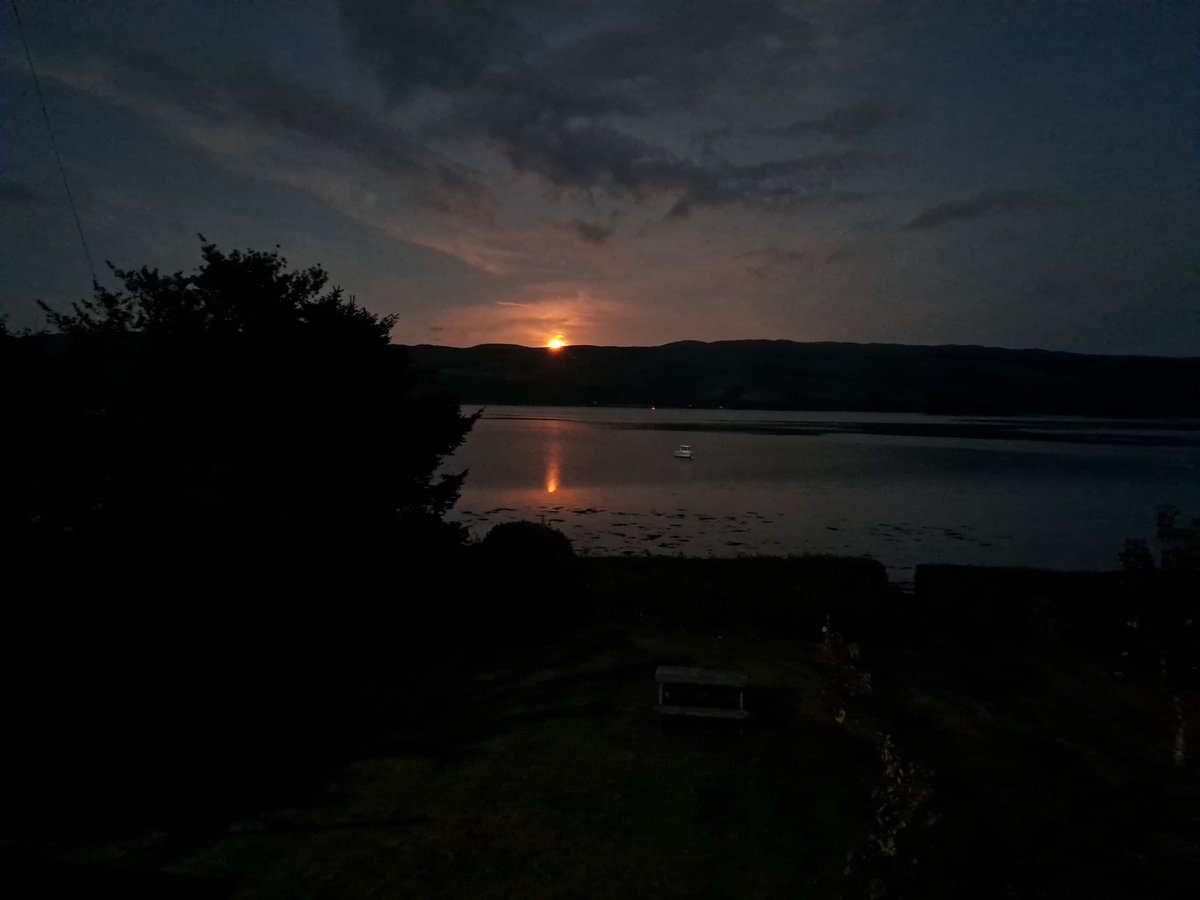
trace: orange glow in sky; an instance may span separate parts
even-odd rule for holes
[[[557,350],[567,345],[567,342],[563,334],[557,334],[550,340],[549,340],[546,346],[550,349]]]

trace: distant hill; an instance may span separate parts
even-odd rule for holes
[[[571,346],[559,350],[492,344],[461,348],[421,345],[404,347],[418,373],[431,383],[446,388],[466,403],[529,405],[573,405],[927,412],[947,414],[1066,414],[1133,417],[1200,416],[1200,358],[1105,356],[967,346],[928,346],[743,340],[707,343],[687,340],[656,347]]]

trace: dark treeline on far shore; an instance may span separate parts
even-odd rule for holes
[[[929,346],[741,340],[709,343],[686,341],[655,347],[568,346],[557,351],[508,345],[481,345],[467,349],[422,345],[405,348],[421,375],[469,402],[519,405],[642,406],[748,409],[841,410],[995,415],[1044,414],[1125,417],[1200,416],[1200,358],[1180,358],[1085,355],[1037,350],[1016,350],[970,346]]]

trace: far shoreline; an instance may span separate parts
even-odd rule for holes
[[[596,413],[659,412],[697,416],[697,420],[614,422],[594,421],[595,425],[642,430],[805,436],[847,434],[958,439],[1002,440],[1131,446],[1200,447],[1200,418],[1189,416],[1142,418],[1047,414],[1009,415],[843,410],[743,409],[615,405],[527,404],[459,403],[463,409],[482,411],[482,419],[520,418],[512,415],[489,413],[492,408],[530,410],[584,410]],[[713,416],[752,415],[795,417],[792,421],[705,421]],[[915,421],[895,421],[896,417],[910,418]]]

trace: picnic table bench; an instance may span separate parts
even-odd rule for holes
[[[749,714],[745,708],[744,693],[748,678],[742,673],[711,669],[670,666],[658,666],[655,675],[658,686],[658,711],[663,714],[736,719],[746,718]]]

